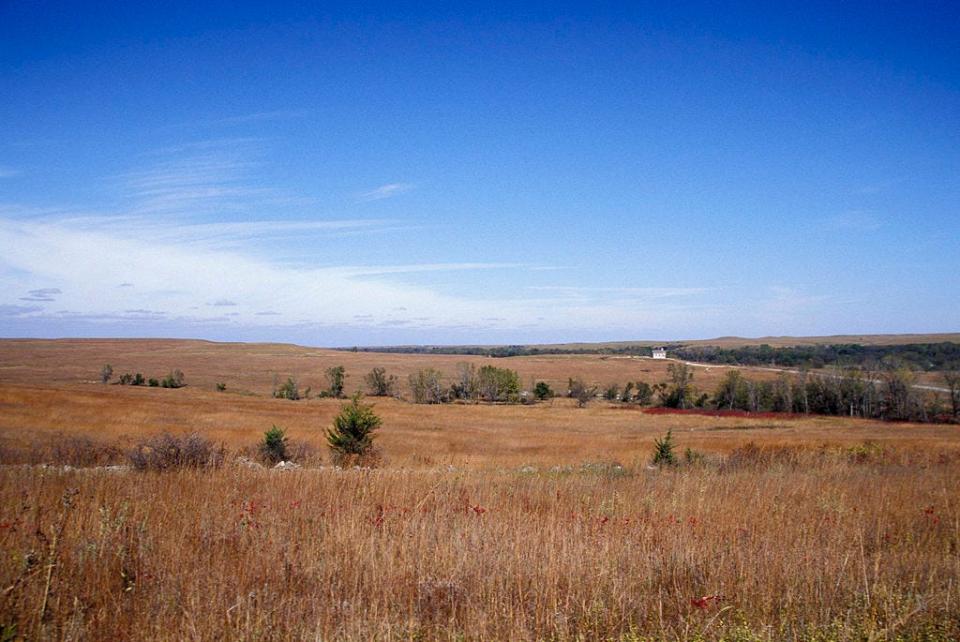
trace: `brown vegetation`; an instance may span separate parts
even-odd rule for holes
[[[0,619],[3,635],[40,639],[121,639],[884,640],[955,640],[960,634],[960,443],[958,427],[824,417],[741,414],[650,413],[637,406],[596,401],[580,409],[572,398],[528,405],[454,404],[418,405],[383,396],[373,403],[383,425],[376,438],[385,459],[378,470],[331,469],[324,433],[344,402],[335,399],[285,400],[270,397],[275,373],[322,387],[326,369],[343,362],[350,392],[374,366],[401,377],[430,366],[455,376],[457,362],[507,365],[527,380],[545,380],[562,389],[572,375],[591,382],[665,380],[665,365],[643,360],[566,356],[509,359],[334,353],[283,346],[241,346],[172,342],[35,342],[36,359],[14,341],[0,344]],[[309,467],[280,472],[250,462],[271,425],[282,426]],[[109,361],[120,371],[186,372],[188,387],[177,389],[100,385],[99,371]],[[137,445],[178,453],[173,464],[139,472],[123,467]],[[650,469],[654,440],[671,429],[680,465]]]
[[[326,469],[285,472],[235,469],[147,474],[19,468],[0,469],[0,539],[2,543],[0,616],[28,638],[75,639],[677,639],[781,640],[954,639],[960,635],[957,544],[958,540],[957,461],[893,453],[859,458],[856,451],[814,452],[749,449],[731,454],[730,465],[659,471],[599,465],[536,472],[364,471]]]

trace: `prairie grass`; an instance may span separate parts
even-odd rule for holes
[[[535,472],[305,469],[285,472],[232,467],[161,474],[21,467],[0,468],[0,585],[0,623],[30,639],[234,639],[745,640],[955,640],[960,633],[960,535],[956,461],[870,461],[798,451],[787,457],[753,456],[737,465],[651,471],[593,466]]]
[[[63,640],[668,640],[943,641],[960,639],[960,433],[957,426],[898,424],[835,417],[659,415],[598,401],[581,410],[568,398],[531,406],[469,405],[420,406],[391,399],[374,400],[383,424],[376,440],[386,459],[379,470],[317,468],[329,462],[322,433],[341,406],[337,400],[292,401],[269,398],[271,374],[279,364],[320,373],[332,364],[323,351],[292,352],[291,346],[212,346],[196,342],[124,342],[25,342],[36,358],[16,342],[0,342],[0,577],[0,639]],[[163,434],[200,436],[225,456],[220,466],[141,473],[109,464],[126,464],[132,448]],[[189,387],[177,390],[108,386],[86,381],[118,350],[132,369],[161,373],[180,366],[187,374]],[[304,469],[276,471],[250,465],[266,428],[283,426]],[[583,371],[624,381],[646,362],[546,357],[554,374]],[[417,366],[443,367],[437,357],[340,353],[351,377],[376,364],[401,374]],[[649,469],[654,439],[672,429],[679,454],[691,448],[690,465]],[[231,372],[226,393],[214,390],[224,372]]]

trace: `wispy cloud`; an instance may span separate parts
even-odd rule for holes
[[[204,245],[212,247],[236,246],[246,241],[276,239],[291,236],[301,237],[311,234],[337,234],[346,232],[371,231],[395,226],[396,222],[390,219],[271,220],[253,221],[226,221],[215,223],[198,223],[172,216],[164,220],[142,215],[122,216],[74,216],[69,214],[65,216],[45,215],[34,219],[57,225],[65,225],[74,230],[92,233],[108,233],[127,238],[151,239],[155,241],[189,245]],[[132,287],[133,283],[122,283],[119,287]]]
[[[0,317],[19,317],[42,311],[44,309],[40,306],[26,306],[6,304],[0,304]]]
[[[172,321],[244,324],[250,326],[308,321],[316,325],[446,328],[459,327],[518,327],[542,317],[544,301],[501,298],[494,293],[465,297],[443,294],[428,286],[412,284],[396,278],[408,273],[515,268],[521,264],[472,262],[379,266],[291,266],[245,251],[244,243],[230,250],[211,244],[194,246],[182,244],[177,221],[154,228],[137,237],[122,226],[77,226],[74,221],[35,220],[23,221],[0,218],[0,290],[53,295],[35,282],[61,283],[58,301],[87,320],[162,316]],[[568,301],[549,299],[551,323],[566,328],[608,323],[627,325],[650,316],[640,302],[617,303]],[[138,273],[136,289],[115,287],[117,273]],[[639,289],[660,297],[691,290]],[[664,316],[664,305],[653,312]],[[224,317],[224,307],[236,316]],[[217,304],[198,307],[198,302]]]
[[[528,290],[570,295],[606,295],[613,294],[633,296],[645,298],[664,298],[690,296],[702,294],[710,291],[710,288],[695,287],[697,288],[683,287],[668,288],[660,287],[607,287],[603,286],[597,287],[555,285],[553,286],[527,286]]]
[[[56,300],[55,295],[63,294],[59,288],[41,288],[29,291],[27,296],[19,298],[23,301],[40,302],[52,302]]]
[[[415,185],[408,183],[401,183],[389,183],[358,195],[358,200],[364,202],[380,200],[390,198],[409,191],[413,189]]]
[[[434,272],[486,270],[521,268],[524,264],[516,263],[446,263],[382,266],[347,266],[336,268],[344,274],[353,277],[378,276],[390,274],[400,274]]]
[[[237,155],[219,151],[169,159],[157,163],[147,169],[130,172],[119,177],[121,191],[130,204],[127,209],[132,213],[146,214],[185,213],[196,215],[247,211],[252,201],[275,194],[272,190],[257,186],[245,180],[245,172],[253,166],[252,162]]]
[[[138,308],[140,309],[130,309],[124,310],[124,314],[136,315],[153,316],[165,316],[167,313],[163,311],[157,311],[146,309]]]
[[[261,219],[257,213],[277,211],[276,203],[309,203],[268,185],[258,178],[257,141],[241,139],[188,143],[155,152],[148,166],[113,178],[121,198],[119,205],[94,211],[0,205],[0,303],[7,325],[54,318],[58,323],[115,324],[158,328],[246,328],[316,328],[396,328],[427,333],[538,327],[547,328],[628,327],[679,319],[697,305],[682,298],[705,292],[703,288],[619,288],[558,285],[530,287],[542,296],[521,296],[522,287],[514,285],[508,298],[497,287],[456,294],[439,284],[450,279],[414,276],[448,272],[547,269],[518,262],[470,261],[375,265],[342,264],[342,251],[325,252],[324,241],[349,235],[380,233],[400,225],[395,220],[305,215]],[[411,190],[411,183],[391,183],[365,193],[360,200],[378,200]],[[17,296],[31,303],[59,302],[60,312],[51,312],[38,305],[18,305]],[[301,252],[308,239],[309,255],[293,264],[283,252]]]
[[[0,179],[6,178],[10,178],[18,176],[22,173],[18,170],[8,166],[4,166],[0,165]]]

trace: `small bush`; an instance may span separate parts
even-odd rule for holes
[[[101,381],[104,385],[108,383],[112,377],[113,373],[113,367],[109,364],[107,364],[102,367],[100,375],[101,377]]]
[[[219,382],[217,383],[216,384],[216,389],[218,392],[222,392],[226,391],[227,387],[225,383],[223,382]]]
[[[375,367],[363,378],[372,396],[391,396],[396,388],[398,379],[396,375],[387,375],[385,369],[380,367]]]
[[[50,463],[57,465],[67,465],[77,467],[88,467],[108,465],[121,460],[123,453],[118,448],[95,441],[89,437],[81,435],[56,435],[53,440],[50,450]]]
[[[409,384],[414,403],[423,404],[435,404],[442,403],[447,400],[441,382],[443,374],[433,368],[426,368],[409,375]]]
[[[119,377],[118,381],[119,385],[130,385],[134,380],[134,376],[128,373],[124,373]]]
[[[667,434],[662,438],[655,439],[655,449],[652,464],[659,466],[672,466],[677,463],[674,451],[675,445],[672,439],[672,431],[668,430]]]
[[[585,407],[589,401],[595,397],[598,388],[589,386],[581,379],[571,379],[569,381],[569,391],[568,393],[570,397],[576,399],[578,407]]]
[[[795,467],[805,464],[814,465],[818,463],[818,459],[822,459],[824,453],[810,452],[796,446],[778,446],[760,447],[755,442],[750,442],[731,451],[721,466],[722,471],[746,468],[766,468],[774,466]]]
[[[684,452],[684,462],[686,465],[699,466],[706,463],[706,456],[701,452],[692,450],[691,448],[687,447]]]
[[[129,463],[136,469],[142,471],[165,471],[186,468],[218,468],[223,462],[225,451],[222,445],[218,448],[213,442],[196,433],[178,437],[165,432],[141,442],[128,454]]]
[[[177,369],[169,373],[161,382],[162,387],[167,388],[179,388],[185,386],[185,378],[183,372]]]
[[[336,398],[340,398],[344,396],[343,394],[345,381],[345,369],[342,365],[329,368],[324,372],[328,383],[328,391],[330,395]]]
[[[538,400],[543,401],[552,398],[554,394],[549,385],[546,382],[540,381],[535,384],[533,391],[534,397]]]
[[[360,403],[361,396],[358,392],[348,404],[344,404],[339,415],[334,418],[333,427],[326,431],[326,438],[333,455],[334,463],[340,465],[364,465],[371,466],[379,462],[379,455],[373,445],[374,432],[381,426],[381,420],[373,411],[373,406]]]
[[[275,387],[273,393],[273,397],[278,398],[292,400],[298,400],[301,398],[297,383],[292,377],[288,377],[286,381],[278,387]]]
[[[150,378],[148,382],[149,386],[152,387],[159,387],[160,383],[158,379],[154,378]]]
[[[146,380],[142,374],[138,372],[135,375],[130,385],[138,386],[142,386],[146,384]]]
[[[886,453],[883,447],[875,442],[868,441],[861,444],[847,448],[845,452],[848,460],[852,463],[860,464],[882,462],[885,458]]]
[[[297,440],[292,440],[287,438],[286,451],[287,461],[291,461],[306,465],[308,464],[317,465],[322,464],[322,456],[319,450],[315,445],[305,441]]]
[[[264,438],[260,445],[260,452],[262,457],[267,461],[271,463],[276,463],[288,460],[287,445],[287,440],[283,429],[275,425],[264,433]]]

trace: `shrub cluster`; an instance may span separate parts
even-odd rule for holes
[[[223,446],[216,446],[213,442],[197,433],[193,433],[183,436],[175,436],[168,433],[163,433],[144,440],[128,453],[129,462],[135,469],[143,471],[164,471],[188,468],[217,468],[224,462],[225,450]]]
[[[154,378],[147,379],[139,372],[134,374],[126,373],[120,375],[116,383],[118,385],[144,386],[170,388],[180,388],[186,385],[184,373],[181,370],[177,369],[172,371],[165,377],[161,380]],[[108,364],[103,367],[101,371],[101,382],[105,384],[109,383],[113,374],[113,368]]]

